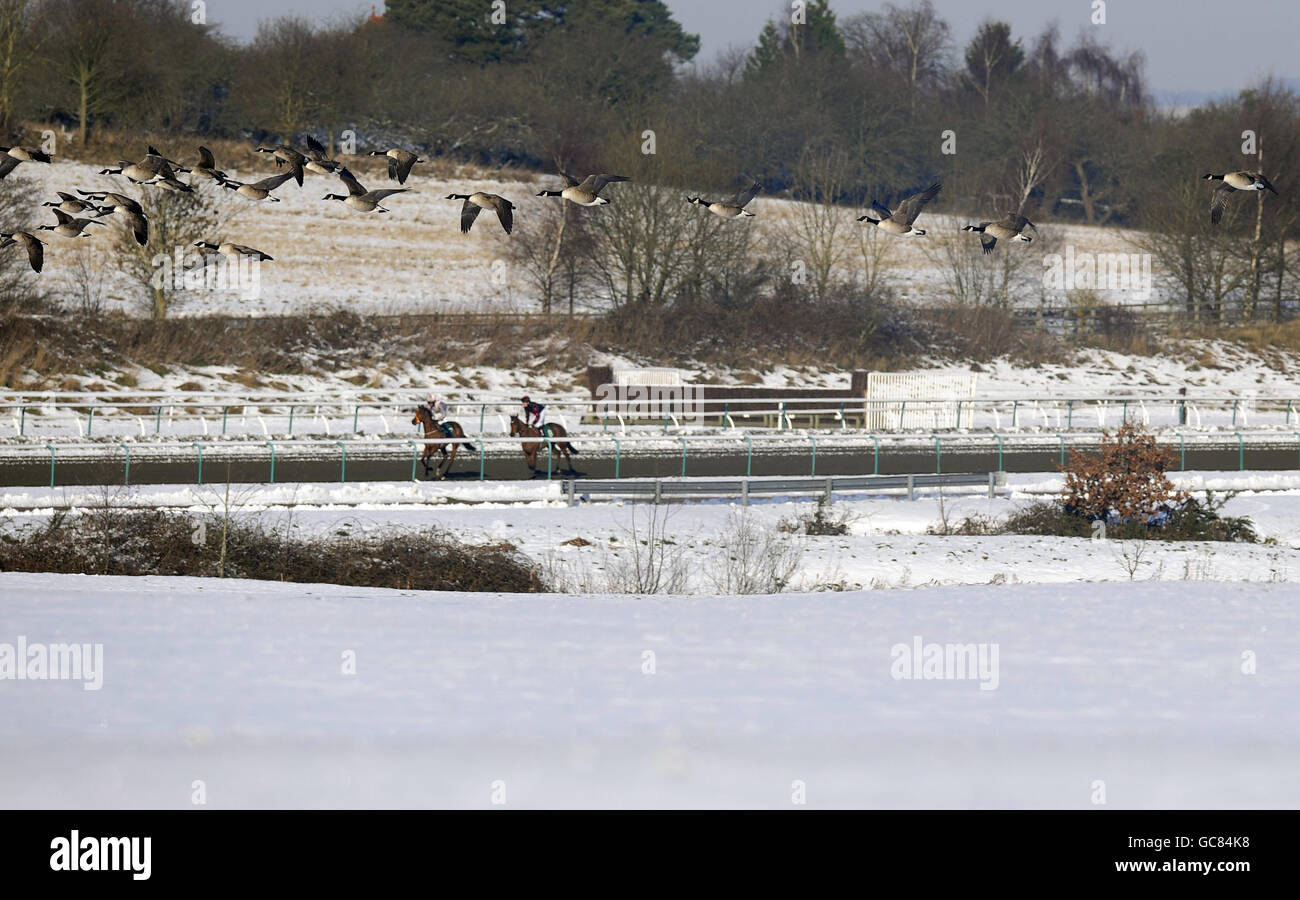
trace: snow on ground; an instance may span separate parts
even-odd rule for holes
[[[1294,701],[1300,682],[1300,610],[1291,585],[1162,584],[949,587],[902,591],[707,598],[447,594],[194,579],[30,575],[0,573],[0,642],[89,642],[103,645],[102,688],[88,692],[76,681],[0,681],[0,807],[187,807],[201,781],[208,807],[492,807],[494,794],[507,807],[789,807],[801,791],[809,807],[1090,807],[1102,781],[1107,807],[1294,807],[1300,803],[1300,722]],[[975,677],[903,679],[902,652],[915,642],[983,645],[985,665]]]
[[[840,537],[780,533],[782,523],[793,523],[815,509],[810,499],[786,498],[755,499],[748,511],[730,499],[662,506],[668,533],[690,572],[686,590],[699,595],[718,592],[721,561],[731,554],[737,520],[742,514],[799,549],[799,564],[790,587],[801,590],[832,590],[950,585],[1143,581],[1300,583],[1300,474],[1283,472],[1213,473],[1175,473],[1175,485],[1192,491],[1237,492],[1225,505],[1224,515],[1250,516],[1263,542],[1256,544],[1200,542],[1134,542],[1011,535],[967,536],[926,533],[956,527],[969,515],[997,520],[1060,489],[1061,475],[1008,475],[1011,495],[990,499],[976,490],[920,491],[914,502],[893,494],[840,496],[829,512],[848,521],[849,533]],[[268,524],[304,536],[354,535],[436,527],[472,543],[509,541],[540,565],[557,586],[608,585],[608,578],[630,560],[634,525],[643,536],[652,507],[644,503],[602,502],[567,507],[559,485],[523,482],[403,483],[238,486],[230,499],[232,514],[262,517]],[[225,509],[224,486],[172,486],[125,488],[0,488],[0,514],[7,530],[45,522],[55,507],[164,506],[204,516]]]

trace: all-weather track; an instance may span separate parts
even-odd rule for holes
[[[425,473],[408,451],[392,447],[369,447],[363,442],[350,442],[336,449],[314,448],[307,452],[287,442],[272,448],[249,442],[233,442],[182,450],[162,450],[143,445],[130,448],[129,465],[126,452],[110,443],[89,456],[54,445],[53,454],[39,446],[0,456],[0,486],[70,486],[220,483],[321,483],[425,480]],[[577,436],[573,439],[583,450],[574,460],[577,474],[561,471],[558,453],[552,478],[667,478],[683,476],[815,476],[1000,471],[1019,473],[1055,471],[1062,460],[1062,444],[1053,438],[1029,447],[998,446],[986,437],[974,445],[949,438],[936,447],[933,441],[876,448],[869,439],[853,444],[764,447],[755,441],[751,449],[735,439],[704,451],[667,448],[625,450],[617,455],[607,443]],[[1282,471],[1300,469],[1300,452],[1292,441],[1240,443],[1230,436],[1223,440],[1187,442],[1185,449],[1172,445],[1173,469],[1228,471],[1249,470]],[[494,450],[481,455],[476,451],[461,453],[448,480],[546,480],[544,450],[536,473],[531,473],[520,454]],[[1080,440],[1080,449],[1091,449]]]

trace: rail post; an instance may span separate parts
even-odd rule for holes
[[[197,485],[203,485],[203,457],[202,446],[197,442],[192,442],[191,446],[195,447],[198,455],[197,460]]]
[[[656,478],[654,483],[655,487],[654,496],[654,501],[655,505],[659,505],[661,501],[662,484],[660,479]]]
[[[1285,424],[1289,426],[1291,424],[1292,404],[1293,401],[1289,399],[1287,402],[1286,411],[1286,415]]]
[[[480,481],[485,481],[485,452],[486,444],[480,432],[480,437],[478,441],[479,451],[480,473]]]
[[[828,506],[833,504],[833,478],[827,476],[826,480],[825,493],[824,492],[825,501]]]
[[[873,475],[879,475],[879,464],[880,448],[879,437],[875,434],[870,435],[874,443],[873,471]]]
[[[1237,431],[1235,433],[1239,443],[1239,471],[1244,471],[1244,439],[1241,432]]]
[[[1013,410],[1011,420],[1011,426],[1014,431],[1017,427],[1017,420],[1019,400],[1018,399],[1013,401]]]
[[[270,461],[269,484],[275,484],[275,468],[276,462],[275,447],[273,442],[268,441],[264,444],[269,448],[270,454]]]
[[[621,440],[615,436],[610,438],[614,442],[616,451],[615,461],[614,478],[616,479],[620,478],[621,457]]]
[[[1072,398],[1067,400],[1067,428],[1073,429],[1072,422],[1074,402]]]
[[[95,409],[93,405],[88,408],[87,437],[92,437],[94,413]]]
[[[1238,408],[1239,400],[1234,399],[1232,410],[1233,410],[1232,420],[1231,423],[1234,428],[1237,423]]]
[[[553,456],[552,443],[548,434],[546,440],[548,455],[548,468],[547,479],[549,482],[552,478],[553,470],[553,465],[552,454]]]
[[[687,447],[686,438],[678,436],[682,447],[681,476],[686,478],[687,454]]]
[[[227,430],[228,410],[228,406],[222,406],[223,413],[222,418],[222,429],[221,434],[225,437]]]
[[[358,405],[354,406],[354,419],[352,432],[354,435],[358,433],[359,413],[361,406],[359,403]]]
[[[817,443],[816,436],[810,432],[806,435],[810,441],[812,450],[811,457],[811,467],[810,476],[815,477],[816,475],[817,449]]]
[[[19,436],[25,436],[25,406],[20,406],[20,419]]]
[[[744,438],[747,444],[747,453],[746,476],[748,479],[752,474],[752,456],[753,450],[752,437],[746,434]]]
[[[1178,437],[1180,441],[1180,471],[1186,471],[1186,458],[1185,435],[1181,433],[1178,433]]]
[[[742,481],[741,496],[742,506],[749,507],[749,479],[747,478]]]
[[[941,445],[941,439],[939,435],[935,434],[933,436],[935,444],[936,462],[936,474],[941,474],[941,456],[942,452]]]
[[[998,460],[997,471],[1004,471],[1003,458],[1004,454],[1003,439],[999,432],[994,434],[998,444]]]
[[[289,405],[288,434],[291,436],[293,432],[293,428],[295,409],[294,405]]]
[[[130,448],[128,443],[122,441],[121,446],[125,454],[124,473],[124,486],[129,486],[130,466]]]
[[[336,444],[340,447],[341,455],[340,483],[346,483],[346,447],[342,441],[337,441]]]
[[[47,443],[46,446],[50,454],[50,480],[49,485],[51,488],[55,488],[55,483],[56,449],[53,444]]]
[[[912,474],[908,474],[906,478],[906,483],[907,499],[911,501],[915,500],[915,476]]]
[[[1295,434],[1297,441],[1298,463],[1298,468],[1300,468],[1300,431],[1296,432],[1292,432]]]
[[[1057,434],[1060,445],[1060,465],[1064,467],[1066,458],[1065,455],[1066,451],[1064,437],[1061,433]]]
[[[155,424],[155,433],[156,435],[160,434],[162,404],[159,404],[156,409]]]

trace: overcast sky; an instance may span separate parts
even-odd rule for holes
[[[1269,73],[1296,82],[1300,77],[1300,8],[1291,0],[1234,0],[1227,4],[1198,0],[1108,0],[1104,27],[1090,24],[1093,0],[932,0],[940,15],[951,24],[957,44],[965,44],[981,20],[992,15],[1012,23],[1016,35],[1029,39],[1053,20],[1059,25],[1063,38],[1070,44],[1081,28],[1098,28],[1105,43],[1122,52],[1140,48],[1146,54],[1150,88],[1164,94],[1229,94]],[[751,46],[766,19],[789,10],[789,3],[778,0],[666,0],[686,29],[701,36],[703,45],[700,59],[707,62],[728,46]],[[373,6],[383,13],[383,0],[207,0],[209,18],[228,34],[245,41],[255,33],[259,20],[292,13],[323,21],[342,16],[368,14]],[[840,18],[882,7],[880,0],[831,0]],[[1219,22],[1226,8],[1235,18],[1252,24],[1229,35]],[[905,6],[910,0],[895,0]]]

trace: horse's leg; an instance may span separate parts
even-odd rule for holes
[[[445,469],[443,473],[443,477],[446,478],[452,467],[458,451],[458,444],[454,442],[450,444],[451,450],[450,455],[447,461]]]

